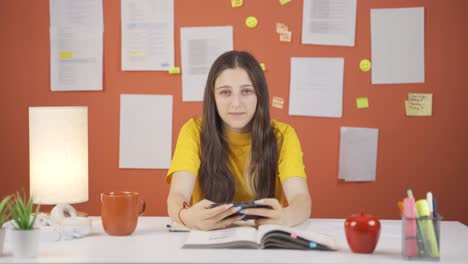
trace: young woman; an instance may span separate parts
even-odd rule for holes
[[[294,129],[287,124],[270,120],[268,87],[262,70],[259,64],[250,53],[239,51],[229,51],[218,57],[211,67],[207,80],[204,95],[202,119],[190,119],[181,129],[171,165],[166,178],[167,182],[171,184],[167,202],[169,215],[173,220],[181,223],[192,229],[208,230],[224,228],[248,215],[260,216],[256,224],[277,224],[292,226],[303,222],[310,216],[311,202],[304,167],[300,143]],[[241,209],[232,206],[232,202],[253,201],[258,204],[269,205],[273,209],[259,208],[242,209],[241,216],[225,218]],[[209,208],[214,203],[226,203],[225,205]],[[187,205],[191,199],[192,207]]]

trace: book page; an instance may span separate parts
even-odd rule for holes
[[[262,225],[258,227],[257,244],[261,244],[262,237],[269,232],[278,231],[283,231],[290,234],[295,234],[298,236],[310,241],[326,246],[335,251],[337,248],[336,242],[334,238],[328,235],[320,233],[315,232],[301,228],[290,227],[278,225],[269,224],[267,225]]]
[[[209,231],[200,231],[196,230],[190,231],[189,238],[184,242],[184,247],[199,246],[206,245],[204,246],[217,245],[219,244],[224,245],[228,245],[231,243],[242,241],[248,241],[256,244],[257,230],[252,227],[235,227],[233,228],[229,228],[217,230]]]

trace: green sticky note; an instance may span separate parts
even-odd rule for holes
[[[356,98],[356,104],[358,109],[364,108],[368,108],[369,107],[368,102],[368,98],[366,97],[358,97],[360,98]]]

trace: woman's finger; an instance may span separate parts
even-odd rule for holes
[[[215,229],[220,229],[225,228],[229,226],[245,217],[245,215],[241,215],[239,216],[231,217],[221,221],[217,222],[215,226]]]
[[[204,219],[207,219],[212,218],[219,214],[228,210],[233,206],[233,203],[228,203],[230,204],[224,204],[213,207],[209,207],[204,210],[203,211],[202,215]]]
[[[255,204],[262,205],[268,205],[270,206],[274,209],[278,209],[282,208],[282,207],[278,200],[274,198],[265,198],[263,199],[257,200],[256,199]]]
[[[224,211],[213,217],[213,219],[217,222],[219,222],[233,214],[237,213],[238,211],[242,209],[242,207],[240,206],[236,207],[232,207],[227,210]]]

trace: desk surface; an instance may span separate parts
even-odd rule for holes
[[[401,258],[401,221],[395,220],[382,220],[381,236],[374,254],[355,254],[350,251],[345,238],[344,229],[344,219],[311,219],[307,224],[308,229],[332,235],[336,238],[339,250],[335,252],[323,251],[277,250],[235,249],[181,249],[182,245],[188,234],[180,232],[168,232],[166,226],[170,222],[168,217],[140,217],[136,231],[131,236],[121,237],[108,236],[103,230],[100,218],[93,217],[93,228],[91,234],[80,239],[54,242],[41,242],[39,249],[39,257],[32,259],[14,259],[8,244],[6,242],[4,256],[0,256],[0,262],[25,262],[34,263],[71,262],[78,263],[89,262],[94,263],[105,262],[110,263],[123,262],[182,263],[327,263],[410,263]],[[468,228],[459,222],[443,221],[441,225],[441,263],[467,263],[468,257]]]

